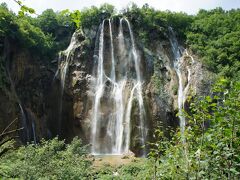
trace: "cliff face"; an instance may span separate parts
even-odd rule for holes
[[[46,124],[47,120],[46,98],[51,86],[51,81],[53,74],[49,68],[45,64],[40,61],[38,57],[33,55],[27,50],[23,48],[19,48],[15,42],[7,41],[5,43],[5,51],[3,55],[5,62],[5,67],[6,83],[5,87],[1,89],[2,92],[0,97],[1,101],[0,114],[1,130],[5,128],[15,119],[17,119],[11,127],[7,130],[13,129],[22,128],[24,129],[15,133],[18,137],[19,135],[22,142],[33,141],[37,141],[44,137],[47,137],[47,128]]]
[[[60,53],[58,63],[58,69],[56,74],[45,64],[40,61],[26,50],[22,50],[12,47],[10,52],[8,52],[9,70],[9,89],[8,94],[0,94],[1,101],[7,104],[0,106],[0,124],[5,126],[13,119],[19,117],[19,126],[23,126],[24,130],[21,136],[23,141],[37,141],[43,137],[52,137],[58,135],[62,138],[69,140],[75,136],[79,136],[86,143],[91,143],[91,126],[94,110],[94,101],[95,93],[92,87],[96,77],[96,58],[94,57],[99,48],[99,31],[97,26],[90,29],[85,29],[75,32],[73,36],[72,41],[66,51]],[[166,35],[166,40],[152,40],[151,45],[146,46],[135,35],[135,42],[137,51],[139,58],[139,65],[142,77],[142,92],[144,107],[146,114],[146,135],[147,141],[152,140],[154,128],[161,127],[168,136],[167,127],[175,128],[180,124],[177,115],[179,107],[179,80],[181,79],[181,84],[183,91],[183,105],[187,110],[189,97],[206,93],[208,91],[203,90],[210,86],[205,80],[206,75],[198,58],[185,50],[181,52],[181,60],[177,69],[182,73],[177,74],[176,67],[176,59],[171,42]],[[139,120],[137,103],[133,99],[131,114],[131,139],[130,148],[134,153],[139,154],[140,145]],[[106,113],[112,109],[111,104],[104,104],[104,102],[109,100],[109,94],[104,94],[102,100],[102,112]],[[127,34],[124,39],[127,51],[126,56],[130,55],[131,43],[130,45],[131,37]],[[111,56],[110,43],[105,43],[104,57],[107,59]],[[113,31],[113,44],[117,44],[118,39],[117,35],[118,31]],[[111,66],[108,61],[104,65],[105,70],[110,72]],[[109,40],[109,28],[104,29],[105,38]],[[113,21],[113,29],[119,29],[120,23]],[[121,51],[116,52],[116,58],[121,59]],[[130,34],[124,24],[123,29],[123,33]],[[130,74],[134,73],[130,66]],[[125,87],[125,89],[129,89],[130,85]]]
[[[181,77],[184,95],[183,106],[188,107],[188,99],[193,96],[203,94],[207,92],[203,91],[209,84],[203,81],[206,74],[201,64],[197,58],[186,51],[182,51],[179,69],[181,76],[177,75],[175,64],[175,60],[173,49],[169,40],[153,40],[150,46],[144,46],[142,42],[136,38],[136,46],[140,61],[140,69],[143,77],[142,92],[146,114],[147,137],[148,141],[152,139],[154,128],[161,127],[165,132],[167,136],[169,132],[166,130],[169,126],[175,128],[180,124],[179,119],[176,115],[179,109],[178,102],[179,78]],[[57,135],[59,132],[64,138],[68,137],[79,136],[83,139],[85,143],[91,143],[91,126],[94,109],[94,93],[92,89],[92,83],[96,77],[96,73],[94,55],[94,49],[98,52],[98,41],[99,35],[97,26],[90,30],[79,31],[74,34],[74,45],[71,50],[70,55],[65,51],[59,60],[59,71],[65,67],[66,61],[69,61],[66,73],[64,89],[62,94],[56,95],[54,90],[55,96],[53,102],[57,102],[62,101],[62,106],[58,112],[59,118],[52,116],[49,120],[50,129],[54,129]],[[130,149],[137,154],[141,153],[138,150],[140,146],[138,129],[139,125],[139,121],[137,103],[133,103],[131,114],[131,142]],[[56,76],[55,89],[61,89],[61,72]],[[111,104],[101,104],[103,108],[102,112],[105,113],[112,109]],[[104,63],[105,71],[110,71],[111,67],[111,63]],[[105,59],[111,56],[111,50],[105,50],[104,55]],[[106,27],[104,30],[105,38],[108,38],[109,31]],[[104,101],[109,101],[109,93],[103,96]],[[118,29],[120,24],[113,22],[113,28]],[[130,36],[126,36],[124,41],[129,42]],[[127,49],[131,50],[131,45],[126,43]],[[59,96],[62,96],[62,100],[59,100]],[[55,126],[58,121],[58,128]],[[110,46],[108,42],[105,46]],[[116,53],[118,59],[120,55]],[[117,37],[113,41],[117,41]],[[55,113],[49,113],[53,115]]]

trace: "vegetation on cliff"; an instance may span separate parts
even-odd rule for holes
[[[211,71],[227,79],[221,78],[212,89],[211,96],[197,97],[191,104],[190,111],[185,113],[188,123],[183,137],[178,130],[174,132],[171,139],[165,137],[160,130],[156,130],[156,142],[150,144],[151,149],[146,162],[134,162],[129,165],[117,168],[107,167],[97,170],[92,167],[92,159],[87,156],[86,147],[82,145],[80,140],[74,139],[72,143],[68,144],[57,139],[47,141],[43,140],[37,145],[30,144],[14,149],[11,143],[1,143],[0,150],[0,176],[8,178],[14,178],[35,179],[48,177],[54,179],[130,179],[134,178],[141,179],[238,179],[240,175],[240,121],[240,86],[239,82],[240,74],[240,39],[240,9],[225,11],[220,8],[208,11],[200,10],[198,14],[193,16],[182,13],[175,13],[167,11],[158,11],[145,4],[141,9],[134,4],[123,10],[121,16],[126,16],[131,22],[136,35],[147,47],[153,39],[167,39],[168,27],[172,27],[183,44],[188,47],[202,59],[202,63]],[[99,25],[104,18],[115,17],[116,11],[113,6],[106,4],[99,8],[94,7],[80,11],[71,12],[67,10],[58,13],[48,9],[35,18],[21,14],[17,15],[10,11],[4,3],[0,7],[0,89],[6,83],[5,70],[5,61],[4,57],[6,41],[14,43],[16,47],[27,50],[39,57],[40,60],[49,63],[55,58],[58,52],[66,48],[70,40],[70,36],[76,28],[87,29]],[[157,78],[156,83],[161,83]]]
[[[144,43],[148,44],[154,39],[166,39],[167,35],[168,27],[172,27],[176,32],[179,39],[188,46],[203,59],[203,62],[209,69],[222,75],[233,77],[239,74],[239,51],[240,43],[239,39],[240,27],[238,22],[240,21],[240,13],[239,9],[226,11],[220,8],[208,11],[204,10],[200,10],[198,14],[194,16],[183,13],[176,13],[168,11],[160,11],[150,7],[147,4],[140,8],[133,4],[122,11],[122,16],[126,16],[131,22],[136,33]],[[55,12],[51,9],[46,10],[42,14],[35,18],[28,16],[24,16],[16,15],[7,8],[6,4],[0,5],[0,33],[1,52],[3,52],[4,39],[7,38],[11,39],[22,47],[28,48],[33,52],[42,56],[50,60],[61,50],[67,47],[70,40],[70,34],[77,28],[89,28],[99,25],[103,19],[113,17],[117,13],[113,5],[105,4],[99,8],[93,7],[79,11],[70,12],[68,9],[60,12]]]

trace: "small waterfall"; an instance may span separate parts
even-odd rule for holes
[[[119,154],[128,153],[130,148],[131,126],[131,114],[133,106],[133,101],[135,98],[138,103],[139,115],[138,114],[139,122],[139,134],[141,141],[141,145],[145,145],[147,131],[146,124],[146,114],[142,94],[142,80],[140,70],[140,59],[136,49],[133,35],[130,24],[127,19],[120,19],[120,22],[117,36],[115,37],[117,41],[114,41],[114,32],[117,31],[113,29],[111,20],[104,20],[100,26],[98,34],[100,34],[96,40],[96,43],[98,40],[98,51],[95,50],[96,65],[95,80],[93,84],[93,92],[95,92],[93,99],[93,106],[92,125],[91,134],[92,154]],[[125,38],[123,30],[123,22],[126,22],[129,32],[131,48],[126,49]],[[130,65],[134,62],[134,70],[135,76],[132,75]],[[110,46],[108,47],[104,45],[109,42]],[[107,64],[111,64],[110,71],[108,67]],[[104,27],[108,21],[108,28]],[[106,32],[110,33],[107,36]],[[114,52],[117,48],[117,53]],[[110,56],[107,55],[110,51]]]
[[[36,120],[34,115],[31,111],[30,109],[26,109],[27,121],[28,119],[29,125],[28,123],[29,127],[29,131],[31,136],[31,141],[33,141],[36,145],[37,143],[36,128],[35,124]]]
[[[7,75],[9,79],[11,87],[11,90],[16,99],[18,105],[20,109],[21,117],[21,126],[23,127],[23,131],[20,132],[22,141],[27,142],[31,141],[30,140],[29,129],[27,125],[27,120],[26,113],[25,113],[21,102],[16,91],[14,82],[13,81],[10,73],[9,66],[9,61],[7,61],[6,69]]]
[[[33,138],[35,145],[37,143],[36,134],[35,127],[35,123],[33,119],[31,124],[32,126]]]
[[[192,62],[190,63],[194,64],[195,62],[194,58],[188,53],[187,48],[185,51],[186,55],[190,57]]]
[[[169,32],[170,36],[169,39],[171,44],[174,57],[175,61],[174,62],[174,67],[178,77],[178,107],[179,113],[180,125],[181,133],[184,140],[184,134],[186,123],[185,118],[183,114],[185,98],[184,91],[184,86],[182,76],[181,66],[183,62],[184,59],[181,57],[183,50],[182,52],[181,48],[178,43],[176,36],[171,27],[169,27]],[[188,72],[189,79],[190,81],[190,73],[191,75],[190,68]]]
[[[24,129],[25,134],[26,138],[25,136],[26,139],[26,142],[30,141],[29,128],[28,130],[27,122],[27,118],[22,106],[20,102],[20,99],[18,104],[20,109],[22,121],[22,125]]]
[[[69,65],[71,58],[72,51],[73,53],[75,49],[77,44],[77,35],[78,34],[74,33],[71,39],[71,41],[68,47],[65,51],[60,52],[59,56],[59,60],[58,69],[55,74],[53,80],[54,81],[59,74],[60,78],[61,85],[60,98],[59,107],[58,118],[58,133],[60,134],[62,123],[63,100],[64,88],[65,90],[66,75],[68,71]]]
[[[68,71],[69,65],[71,58],[70,56],[73,51],[75,50],[77,43],[77,36],[76,38],[77,34],[75,33],[74,33],[71,39],[71,40],[70,44],[66,50],[62,52],[65,56],[66,58],[65,60],[60,62],[59,66],[59,70],[58,68],[57,73],[60,73],[60,77],[62,89],[62,91],[64,91],[66,78],[66,75]],[[61,58],[61,54],[60,56],[60,60],[62,60]]]
[[[191,73],[192,75],[191,70],[191,69],[188,65],[187,67],[187,73],[188,71],[187,81],[187,85],[184,90],[184,94],[183,99],[184,99],[183,103],[185,103],[187,93],[188,93],[190,83],[191,79]],[[190,57],[191,59],[191,64],[192,66],[195,62],[194,58],[188,53],[187,49],[185,49],[185,52],[186,56]]]
[[[136,90],[137,86],[139,86],[138,82],[132,89],[131,91],[129,100],[127,105],[126,116],[126,126],[125,131],[126,141],[126,145],[124,149],[124,152],[127,152],[129,149],[130,144],[131,126],[131,119],[132,105],[134,94]]]

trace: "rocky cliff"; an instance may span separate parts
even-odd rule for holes
[[[62,137],[68,137],[79,136],[83,139],[85,143],[90,143],[91,139],[91,127],[93,112],[93,101],[94,93],[91,88],[92,81],[95,77],[94,72],[94,52],[98,43],[97,39],[99,35],[97,26],[91,30],[87,29],[76,32],[73,36],[75,42],[69,56],[68,52],[63,52],[59,60],[59,72],[69,60],[66,74],[65,84],[63,92],[61,112],[58,111],[60,118],[50,118],[51,129],[56,130],[56,122],[60,120],[57,124],[61,124],[60,130],[57,134],[62,134]],[[161,126],[165,133],[169,135],[168,127],[177,128],[180,123],[177,116],[178,110],[178,99],[179,79],[174,66],[176,60],[174,54],[168,34],[165,39],[153,40],[151,46],[146,46],[136,37],[136,44],[140,60],[140,67],[143,77],[142,93],[144,98],[144,105],[147,116],[146,127],[148,128],[147,139],[151,141],[154,129]],[[188,100],[197,94],[199,95],[207,92],[206,88],[208,85],[205,80],[206,74],[198,58],[186,50],[184,50],[181,55],[180,70],[185,99],[183,103],[186,108],[188,107]],[[131,114],[131,150],[137,153],[139,148],[137,126],[139,126],[139,117],[136,115],[138,110],[134,110],[134,102]],[[61,72],[55,77],[58,82],[58,86],[61,90]],[[114,29],[119,29],[119,19],[112,22]],[[104,51],[105,58],[111,56],[111,50]],[[59,102],[59,95],[56,95],[54,90],[55,97],[53,102]],[[110,71],[111,65],[107,62],[104,67]],[[104,34],[109,35],[108,28],[104,28]],[[126,44],[127,49],[131,49],[130,44]],[[129,41],[130,36],[126,36],[126,42]],[[116,41],[118,37],[113,35]],[[57,116],[56,113],[50,113],[53,115]],[[127,28],[123,28],[127,33]],[[113,107],[105,107],[108,109]],[[105,46],[110,46],[109,43]]]
[[[8,60],[8,64],[6,70],[8,81],[8,89],[1,93],[0,98],[2,103],[0,109],[0,122],[2,128],[15,118],[19,118],[18,127],[24,126],[24,129],[21,134],[22,141],[37,141],[43,138],[49,138],[58,135],[62,138],[69,140],[75,136],[79,136],[86,143],[90,143],[91,135],[91,127],[93,112],[93,101],[94,93],[92,89],[92,83],[95,77],[95,69],[96,59],[94,56],[98,48],[99,28],[95,26],[90,29],[84,29],[76,31],[73,35],[72,40],[67,50],[59,53],[59,58],[58,63],[53,61],[51,67],[47,64],[42,63],[32,54],[26,50],[22,50],[11,45],[5,55]],[[153,133],[155,128],[161,127],[168,137],[168,127],[177,128],[180,123],[177,115],[179,108],[179,79],[182,79],[182,87],[184,94],[183,107],[188,108],[188,101],[194,96],[206,93],[210,83],[205,80],[208,75],[202,66],[198,58],[186,50],[183,45],[179,45],[181,62],[177,69],[181,72],[181,77],[177,74],[175,65],[176,59],[172,45],[168,34],[164,34],[165,38],[152,40],[150,45],[145,45],[135,33],[138,30],[133,27],[133,31],[137,52],[139,57],[140,69],[143,78],[142,89],[142,93],[146,117],[147,137],[148,141],[153,140]],[[137,102],[133,103],[131,114],[131,139],[130,148],[134,153],[139,154],[140,145],[138,128],[139,124]],[[120,24],[118,18],[112,21],[113,33],[113,42],[117,41],[117,35]],[[127,49],[131,49],[130,40],[130,36],[126,34],[125,38]],[[105,27],[104,32],[106,39],[109,39],[109,29]],[[110,57],[112,52],[104,50],[104,57]],[[126,24],[123,23],[123,29],[124,33],[129,34]],[[104,67],[110,71],[110,64],[105,62]],[[111,106],[107,105],[105,111],[111,110]],[[107,50],[111,44],[106,43],[105,45]],[[121,57],[120,52],[115,57]],[[125,52],[127,56],[130,52]]]

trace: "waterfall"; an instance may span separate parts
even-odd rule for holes
[[[187,48],[185,51],[186,55],[190,57],[192,62],[190,63],[194,64],[195,62],[194,58],[188,53]]]
[[[6,70],[7,75],[9,79],[11,87],[11,90],[16,99],[18,105],[20,109],[21,117],[21,126],[23,127],[23,131],[21,133],[20,131],[21,137],[21,139],[25,142],[31,141],[30,140],[29,129],[27,125],[27,120],[26,113],[24,111],[20,98],[19,98],[15,88],[15,85],[12,79],[9,68],[9,61],[7,61]],[[7,52],[6,54],[8,54]]]
[[[60,73],[61,86],[61,90],[64,91],[66,78],[66,75],[68,71],[70,61],[71,57],[70,58],[71,52],[73,52],[75,50],[77,43],[77,36],[76,38],[77,34],[75,33],[74,33],[71,39],[71,41],[68,47],[65,51],[61,52],[66,56],[66,59],[65,60],[60,62],[58,71],[56,72],[59,73]],[[60,59],[61,61],[61,58]]]
[[[26,141],[27,143],[30,139],[29,130],[27,126],[27,118],[22,106],[20,102],[20,99],[18,103],[20,109],[22,121],[22,125],[24,129],[26,137]]]
[[[115,81],[115,77],[116,79],[115,74],[115,63],[114,54],[113,39],[112,28],[111,24],[111,20],[109,18],[109,31],[110,37],[111,51],[111,58],[112,62],[111,60],[112,64],[111,72],[111,76],[113,80],[114,81]]]
[[[174,56],[175,61],[174,62],[174,67],[178,77],[178,86],[179,84],[178,91],[178,107],[179,111],[180,127],[183,140],[184,141],[185,141],[184,134],[186,123],[186,121],[183,113],[185,101],[186,101],[186,96],[189,90],[190,83],[191,79],[191,68],[188,66],[186,66],[187,70],[187,84],[188,85],[184,86],[183,81],[183,73],[181,67],[184,61],[184,55],[191,58],[191,64],[194,64],[195,62],[194,58],[188,53],[187,49],[183,50],[179,45],[177,39],[173,30],[170,26],[169,28],[169,38]]]
[[[132,30],[130,24],[127,19],[121,18],[118,30],[118,35],[115,35],[116,30],[112,25],[111,20],[104,20],[100,26],[97,38],[96,39],[96,43],[98,51],[96,49],[94,57],[98,60],[95,63],[95,79],[93,85],[93,92],[95,92],[93,99],[93,109],[91,131],[91,148],[92,154],[107,154],[118,155],[126,153],[130,150],[131,124],[131,116],[134,100],[136,100],[138,104],[139,133],[141,145],[145,145],[147,131],[146,124],[146,113],[144,107],[142,92],[142,84],[143,82],[140,71],[140,59],[136,47]],[[131,47],[127,48],[125,33],[123,30],[123,24],[125,21],[130,37],[129,42]],[[129,66],[134,63],[134,70]],[[108,27],[104,25],[108,23]],[[106,55],[110,53],[110,57]],[[110,43],[110,46],[105,45]]]
[[[191,70],[189,66],[187,66],[187,70],[188,74],[187,79],[187,85],[184,90],[184,92],[183,99],[184,99],[183,103],[185,103],[186,98],[186,94],[188,93],[190,83],[191,77],[191,73],[192,75]],[[191,64],[193,65],[195,62],[194,58],[188,53],[187,49],[185,49],[185,52],[186,56],[190,57],[191,59]]]
[[[33,119],[31,124],[32,128],[33,138],[35,145],[37,143],[36,134],[35,127],[35,123]]]
[[[65,90],[66,75],[68,71],[69,65],[71,58],[71,53],[74,52],[75,49],[77,45],[77,33],[74,33],[72,37],[69,45],[67,49],[66,50],[59,53],[58,69],[55,74],[53,80],[54,81],[59,74],[60,78],[61,85],[60,96],[59,109],[58,116],[58,133],[60,134],[62,123],[63,100],[64,88]],[[65,57],[65,59],[62,58]],[[62,56],[63,55],[65,56]]]
[[[126,146],[125,147],[124,152],[127,152],[129,149],[130,142],[130,138],[131,124],[130,126],[131,121],[129,120],[131,120],[132,104],[134,93],[136,89],[139,84],[136,84],[132,89],[131,91],[129,100],[127,105],[126,116],[126,125],[127,125],[125,129],[126,142]]]
[[[140,71],[140,69],[139,64],[140,66],[140,60],[137,52],[133,34],[129,21],[126,19],[125,19],[128,25],[129,30],[131,39],[132,49],[132,53],[134,58],[136,74],[137,74],[137,84],[139,84],[139,86],[137,86],[138,101],[140,112],[139,117],[140,115],[140,128],[142,145],[146,144],[145,143],[145,140],[147,132],[147,129],[145,128],[146,122],[145,123],[146,115],[146,114],[143,101],[142,92],[142,79]],[[146,153],[144,150],[144,154]]]
[[[97,128],[99,123],[98,121],[100,114],[99,115],[100,98],[102,97],[105,81],[103,85],[103,54],[104,32],[104,28],[105,20],[104,20],[101,26],[101,31],[99,39],[99,45],[98,58],[97,77],[97,81],[95,87],[96,87],[95,92],[94,106],[92,122],[92,144],[92,153],[98,153],[100,142],[97,141],[97,139],[99,135],[99,129]]]
[[[188,88],[189,84],[189,82],[186,87],[187,88],[184,88],[183,80],[183,76],[181,68],[184,58],[180,56],[182,56],[183,52],[181,48],[178,43],[177,39],[174,32],[170,26],[169,29],[169,33],[170,37],[169,38],[173,53],[174,57],[174,67],[178,77],[178,105],[179,113],[180,125],[181,133],[184,141],[184,136],[185,126],[186,124],[185,117],[183,113],[185,100],[185,95],[187,90],[184,92],[185,89],[189,89]],[[189,67],[188,69],[188,82],[190,81],[190,77],[191,73]]]

